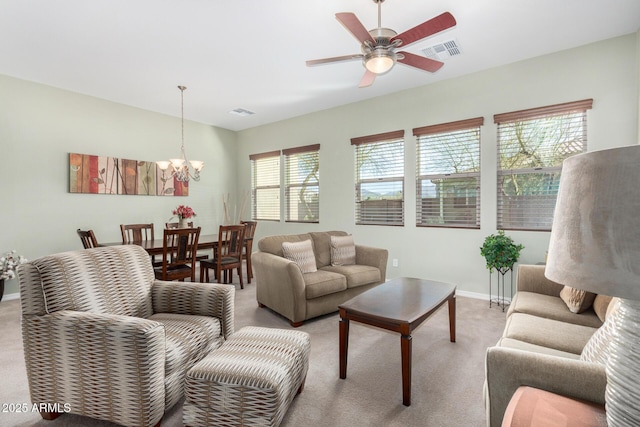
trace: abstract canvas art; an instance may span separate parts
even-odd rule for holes
[[[168,173],[158,168],[155,162],[115,158],[114,157],[69,153],[69,193],[105,194],[142,195],[177,196],[188,196],[188,183],[179,182]]]

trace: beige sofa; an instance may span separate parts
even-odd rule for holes
[[[517,279],[517,291],[507,313],[506,325],[502,337],[495,346],[488,349],[486,355],[486,377],[484,395],[488,426],[497,427],[501,425],[505,410],[513,394],[519,386],[526,385],[550,391],[558,394],[603,404],[605,396],[606,377],[604,364],[580,360],[582,351],[593,335],[604,324],[602,319],[611,314],[607,309],[610,303],[610,297],[596,296],[593,306],[580,314],[572,313],[560,296],[563,286],[544,278],[544,265],[519,265]]]
[[[385,281],[388,253],[386,249],[375,248],[356,244],[356,265],[331,266],[330,236],[346,236],[347,233],[340,231],[301,233],[299,234],[270,236],[259,239],[258,250],[252,254],[252,262],[257,285],[257,300],[260,306],[265,306],[287,318],[294,327],[300,326],[305,320],[337,311],[338,305],[359,294]],[[316,260],[317,271],[303,274],[296,263],[283,257],[282,242],[299,242],[311,239]]]

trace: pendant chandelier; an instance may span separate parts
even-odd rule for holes
[[[200,171],[204,166],[204,162],[197,160],[188,161],[185,153],[184,136],[184,104],[183,95],[186,88],[185,86],[178,86],[181,92],[181,158],[174,158],[167,161],[157,161],[156,163],[161,170],[166,171],[171,166],[173,170],[171,175],[169,178],[175,177],[180,182],[187,182],[191,179],[198,182],[200,179]]]

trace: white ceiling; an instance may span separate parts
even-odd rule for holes
[[[357,87],[364,70],[359,60],[306,68],[305,60],[359,53],[359,44],[334,17],[337,12],[354,12],[368,30],[377,27],[377,5],[371,0],[0,0],[0,73],[174,116],[180,116],[180,93],[176,86],[185,84],[185,118],[233,130],[239,130],[419,86],[540,55],[634,32],[640,28],[640,0],[387,0],[382,5],[382,26],[401,32],[448,10],[457,19],[457,26],[403,49],[418,54],[426,47],[455,37],[461,46],[464,54],[446,60],[443,68],[432,74],[399,64],[388,74],[378,77],[373,86],[361,89]],[[251,117],[240,117],[228,113],[239,107],[257,112]]]

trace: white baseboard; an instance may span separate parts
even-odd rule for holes
[[[15,300],[20,298],[20,294],[18,293],[14,293],[10,294],[4,294],[2,298],[2,301]]]
[[[461,290],[456,290],[456,295],[466,297],[488,301],[490,299],[490,295],[489,294],[479,293]],[[506,304],[510,303],[511,299],[509,298],[505,298],[504,300]],[[493,299],[495,299],[496,295],[493,295]]]

